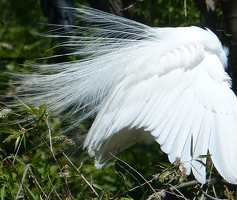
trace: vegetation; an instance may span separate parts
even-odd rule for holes
[[[191,176],[186,177],[185,169],[179,159],[172,165],[168,162],[167,157],[160,150],[158,144],[149,145],[143,144],[137,144],[116,156],[100,170],[94,168],[94,162],[81,147],[81,140],[91,124],[89,120],[67,135],[62,134],[62,129],[68,123],[60,121],[60,116],[54,116],[53,111],[47,110],[47,102],[38,108],[16,99],[22,106],[18,109],[11,110],[7,106],[14,95],[14,90],[20,88],[13,88],[11,73],[30,71],[30,66],[35,63],[46,63],[48,59],[36,59],[53,55],[53,44],[58,42],[42,37],[38,34],[48,31],[47,22],[36,0],[20,1],[1,0],[0,5],[1,26],[0,31],[0,83],[1,99],[0,118],[0,199],[96,199],[119,199],[123,200],[136,199],[237,199],[236,187],[222,180],[213,167],[211,161],[207,164],[209,180],[207,184],[201,185]],[[160,0],[152,1],[137,1],[129,1],[130,8],[135,15],[137,20],[152,26],[176,26],[199,25],[199,12],[191,1],[187,1],[187,7],[185,11],[183,1]],[[85,1],[76,1],[80,4]],[[187,11],[188,17],[184,15]]]

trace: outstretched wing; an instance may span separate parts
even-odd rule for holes
[[[221,62],[217,55],[206,52],[202,46],[194,43],[190,43],[174,49],[168,52],[161,57],[154,58],[141,66],[142,71],[128,74],[121,82],[111,89],[107,99],[105,99],[86,139],[84,146],[88,148],[90,154],[96,158],[96,163],[97,167],[101,167],[110,157],[110,152],[114,154],[132,145],[140,140],[150,140],[151,134],[160,145],[163,151],[168,154],[170,161],[174,162],[177,157],[180,157],[186,168],[188,174],[192,171],[199,182],[204,183],[206,180],[206,171],[205,166],[201,163],[206,163],[206,159],[201,156],[210,153],[213,161],[217,169],[226,180],[233,183],[237,181],[237,147],[236,143],[237,139],[237,100],[230,88],[228,75],[225,73]],[[167,69],[173,69],[164,73],[163,65],[164,63]]]

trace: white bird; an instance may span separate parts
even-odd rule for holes
[[[217,170],[228,182],[237,184],[237,99],[231,88],[231,79],[225,71],[227,64],[227,51],[221,44],[217,37],[209,30],[196,27],[164,28],[154,28],[126,19],[86,7],[80,7],[73,11],[76,17],[87,26],[78,26],[70,36],[64,36],[72,39],[63,45],[75,50],[73,54],[81,56],[83,58],[73,63],[65,63],[42,66],[36,74],[19,77],[23,80],[28,79],[28,88],[21,92],[27,102],[34,104],[48,103],[49,107],[59,114],[69,107],[73,107],[66,117],[83,113],[79,119],[75,120],[74,124],[90,116],[97,114],[94,122],[88,133],[84,142],[84,148],[88,149],[89,154],[95,158],[95,164],[99,169],[111,158],[111,154],[115,154],[139,141],[157,141],[172,163],[179,157],[184,164],[187,174],[193,173],[197,180],[201,183],[206,183],[206,168],[200,161],[206,164],[206,158],[200,157],[209,153]]]

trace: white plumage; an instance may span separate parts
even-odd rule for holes
[[[232,82],[224,69],[227,64],[227,54],[217,37],[211,31],[195,27],[171,28],[152,28],[136,22],[85,7],[81,7],[74,10],[76,16],[89,26],[81,27],[74,27],[75,31],[71,36],[64,36],[72,38],[71,42],[67,42],[63,45],[75,49],[74,54],[86,57],[73,63],[66,63],[43,66],[40,68],[51,75],[43,75],[37,74],[19,77],[29,81],[30,85],[23,93],[28,102],[40,104],[46,102],[56,113],[60,113],[69,107],[74,106],[68,116],[83,112],[83,116],[78,121],[92,115],[97,114],[94,122],[84,142],[84,148],[87,148],[90,155],[95,157],[95,163],[96,167],[102,167],[111,156],[139,141],[144,140],[148,142],[155,139],[160,145],[162,150],[168,154],[170,162],[174,162],[178,156],[184,164],[189,175],[191,171],[200,183],[206,182],[206,171],[205,166],[201,164],[200,160],[205,163],[207,159],[199,157],[209,153],[215,166],[224,179],[232,183],[237,183],[237,102],[236,97],[230,88]]]

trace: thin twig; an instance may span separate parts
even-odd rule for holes
[[[134,3],[130,5],[129,5],[122,10],[124,11],[128,10],[132,8],[137,4],[140,2],[143,2],[145,0],[136,0],[138,1]]]
[[[201,192],[203,193],[205,197],[210,198],[212,200],[229,200],[227,199],[223,199],[212,197],[212,196],[208,194],[200,188]]]
[[[37,129],[33,127],[35,126],[32,125],[32,122],[27,118],[26,118],[23,116],[27,122],[31,125],[32,129],[36,132],[40,139],[41,139],[48,149],[56,164],[60,173],[62,173],[62,170],[57,160],[53,151],[53,149],[51,149],[51,148],[41,135]],[[67,184],[65,184],[66,187],[69,193],[70,193],[70,190]]]
[[[25,116],[23,116],[28,123],[30,124],[32,128],[43,142],[45,144],[53,158],[60,172],[62,172],[62,171],[58,162],[53,152],[48,144],[44,139],[39,132],[33,125],[31,121],[29,121],[29,119],[24,117]]]
[[[31,168],[32,165],[30,163],[30,167],[28,169],[30,173],[34,180],[34,182],[38,187],[45,197],[47,197],[47,196],[42,188],[40,184],[36,178]]]
[[[17,199],[22,198],[20,196],[21,192],[23,189],[23,183],[26,176],[30,167],[31,167],[31,164],[27,164],[29,165],[26,165],[26,168],[22,177],[20,184],[20,186],[17,193],[16,198]]]
[[[16,156],[17,156],[21,146],[22,141],[24,137],[24,134],[22,134],[22,137],[20,139],[19,143],[18,143],[16,151],[14,155],[13,164],[15,164]]]
[[[99,196],[97,192],[96,192],[92,185],[93,184],[88,183],[90,182],[88,181],[87,180],[83,175],[84,174],[81,174],[80,170],[74,165],[64,152],[62,152],[62,153],[69,162],[79,174],[86,183],[92,190],[96,195],[98,198]],[[81,164],[80,168],[82,166]]]
[[[199,184],[199,182],[195,180],[193,180],[191,181],[185,182],[180,184],[176,186],[173,186],[168,189],[172,190],[170,191],[182,188],[191,186]]]
[[[188,200],[178,189],[178,188],[169,184],[169,189],[172,193],[170,194],[176,195],[174,196],[180,197],[186,200]],[[177,194],[173,191],[175,191],[179,194]]]
[[[61,200],[61,199],[58,193],[57,193],[54,189],[50,192],[48,196],[50,196],[50,193],[52,193],[54,191],[54,192],[59,199]],[[53,188],[54,188],[54,184],[53,184],[49,175],[48,174],[48,178],[50,183],[52,187]]]
[[[9,160],[9,158],[5,152],[6,151],[3,151],[0,147],[0,150],[4,155],[5,156],[7,161],[12,165],[13,169],[14,169],[17,176],[16,176],[20,184],[23,184],[21,179],[19,178],[20,176],[18,172],[15,167],[15,166],[12,162],[10,158]],[[22,189],[24,193],[25,196],[26,194],[26,192],[24,186],[23,189]]]
[[[118,160],[126,165],[139,175],[147,184],[152,190],[155,194],[156,191],[155,190],[151,185],[142,175],[143,174],[141,174],[131,166],[127,163],[115,156],[111,153],[110,153],[112,157],[113,157],[117,160]]]
[[[186,0],[184,0],[184,13],[186,21],[187,26],[188,25],[188,21],[187,8],[187,4]]]
[[[50,148],[53,153],[53,149],[52,145],[53,147],[52,142],[52,131],[47,119],[48,119],[48,117],[44,120],[46,124],[48,129],[49,139]]]
[[[121,165],[118,163],[118,165],[122,168],[134,178],[139,184],[140,185],[136,187],[140,187],[142,190],[144,194],[146,192],[144,191],[142,186],[146,184],[147,184],[147,180],[145,183],[141,184],[139,180],[131,173]],[[125,194],[130,191],[128,189],[128,191],[123,194]]]

